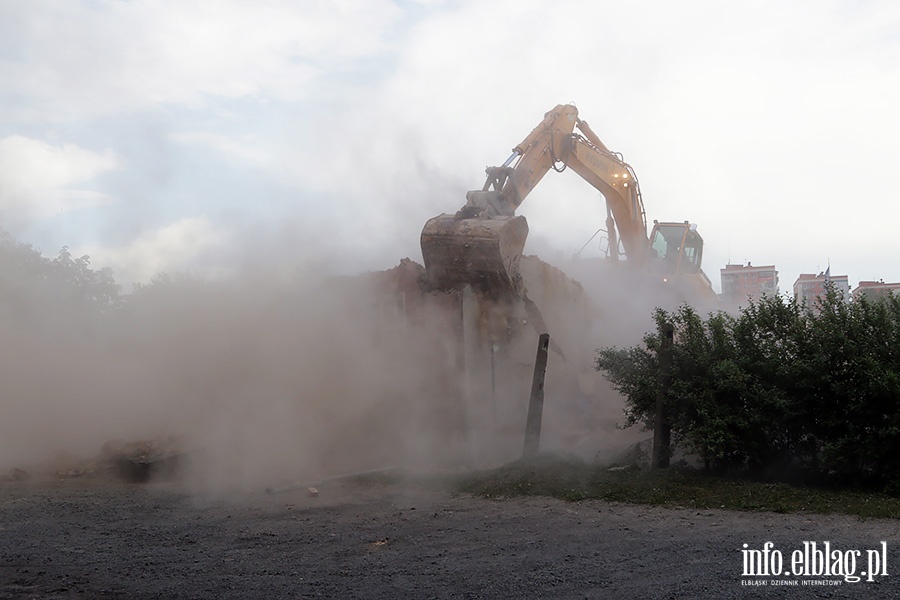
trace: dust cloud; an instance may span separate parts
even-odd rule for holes
[[[293,277],[245,274],[214,281],[188,276],[162,276],[110,302],[98,301],[98,272],[68,263],[34,277],[36,256],[6,239],[0,286],[0,334],[4,339],[0,375],[4,381],[0,425],[0,468],[51,469],[94,457],[107,441],[174,438],[192,459],[185,475],[195,490],[249,490],[340,473],[398,465],[415,470],[497,465],[520,455],[539,328],[549,330],[558,350],[551,354],[546,386],[543,450],[607,456],[647,433],[618,431],[624,404],[593,368],[594,351],[601,345],[635,344],[649,328],[653,301],[636,302],[637,289],[616,282],[594,262],[567,266],[585,285],[537,258],[522,260],[528,294],[541,311],[543,328],[519,305],[504,318],[505,336],[496,337],[484,326],[475,337],[464,338],[461,322],[462,295],[423,291],[420,284],[421,266],[407,259],[391,270],[348,277],[317,270]],[[491,319],[485,303],[478,319]]]

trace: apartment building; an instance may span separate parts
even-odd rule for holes
[[[778,283],[778,272],[774,265],[760,266],[754,266],[749,262],[745,264],[727,264],[720,272],[722,291],[720,298],[725,302],[734,306],[745,304],[749,298],[756,300],[764,295],[773,296],[779,294]]]
[[[830,275],[830,267],[826,271],[818,274],[801,274],[795,282],[793,286],[794,295],[798,302],[804,302],[811,307],[815,307],[818,298],[824,296],[826,289],[826,284],[830,283],[845,302],[850,299],[850,293],[848,275]]]
[[[868,300],[877,300],[888,296],[891,292],[900,298],[900,283],[886,283],[882,280],[878,281],[860,281],[858,285],[853,291],[851,295],[854,300],[864,297]]]

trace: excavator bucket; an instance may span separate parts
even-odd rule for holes
[[[421,234],[421,245],[428,283],[432,288],[446,291],[463,288],[467,283],[480,292],[494,296],[521,293],[521,277],[519,273],[519,265],[528,231],[527,220],[522,216],[483,218],[458,218],[453,215],[443,214],[428,220]]]

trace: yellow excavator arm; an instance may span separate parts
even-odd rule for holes
[[[638,181],[632,168],[619,157],[607,149],[584,121],[579,120],[576,125],[586,136],[572,135],[567,139],[563,162],[584,179],[601,192],[606,199],[608,210],[613,218],[607,218],[607,231],[610,238],[611,257],[615,259],[618,255],[616,236],[617,228],[628,259],[642,264],[646,261],[648,244],[646,219]]]
[[[604,195],[607,202],[607,232],[610,242],[610,257],[617,260],[619,237],[629,262],[643,267],[652,254],[640,189],[633,170],[621,157],[607,148],[586,122],[579,119],[576,106],[570,104],[557,106],[546,114],[543,120],[513,151],[512,155],[500,167],[487,167],[487,180],[482,189],[468,192],[466,204],[455,215],[443,214],[428,221],[422,231],[421,243],[428,281],[432,288],[449,290],[469,283],[485,293],[521,293],[521,284],[518,267],[528,230],[524,217],[515,215],[515,211],[551,168],[560,172],[569,167]],[[671,251],[682,252],[681,245],[672,244]],[[581,134],[573,132],[576,126]],[[689,226],[677,224],[684,229]]]

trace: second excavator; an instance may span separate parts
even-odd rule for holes
[[[655,222],[648,238],[646,217],[638,181],[633,170],[620,155],[609,150],[578,113],[573,103],[557,106],[546,114],[542,122],[513,150],[512,154],[500,167],[487,167],[487,179],[482,189],[468,192],[465,205],[454,214],[443,214],[429,220],[421,233],[421,245],[428,283],[433,289],[450,290],[470,285],[481,293],[492,296],[520,296],[524,293],[519,265],[528,232],[526,218],[514,214],[517,208],[551,168],[559,172],[569,167],[604,195],[607,209],[606,231],[609,241],[609,259],[624,261],[630,266],[646,270],[660,280],[680,289],[682,295],[706,300],[716,295],[701,268],[703,242],[694,225],[687,222]]]

